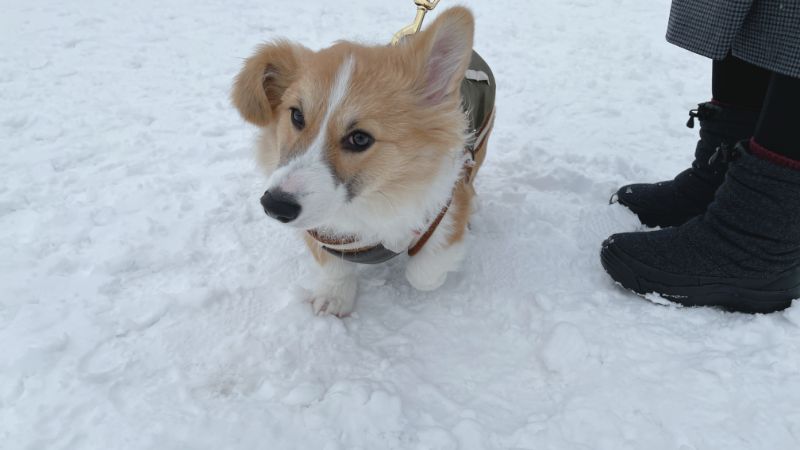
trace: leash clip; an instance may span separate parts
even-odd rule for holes
[[[401,40],[406,37],[416,33],[421,29],[422,23],[427,12],[433,10],[438,4],[440,0],[414,0],[417,10],[414,21],[410,24],[404,27],[396,33],[394,35],[391,41],[391,45],[395,46],[398,45]]]

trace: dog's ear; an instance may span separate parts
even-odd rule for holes
[[[236,78],[232,93],[232,102],[245,120],[259,126],[265,126],[272,120],[274,111],[280,103],[285,91],[297,78],[302,60],[311,51],[304,47],[284,41],[261,45],[254,55],[248,58]]]
[[[457,93],[470,61],[472,52],[474,29],[474,19],[472,13],[464,7],[454,7],[446,10],[424,31],[415,37],[413,45],[417,48],[415,53],[422,58],[423,75],[420,81],[424,84],[421,88],[426,100],[433,104],[437,104]]]

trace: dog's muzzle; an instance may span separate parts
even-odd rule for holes
[[[278,189],[267,190],[261,198],[260,202],[263,207],[266,214],[271,217],[283,223],[288,223],[294,220],[300,215],[301,207],[297,202],[295,198],[290,194]]]

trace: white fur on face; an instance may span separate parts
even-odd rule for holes
[[[348,56],[338,70],[331,89],[324,117],[320,125],[317,135],[306,151],[273,172],[268,181],[269,190],[277,188],[293,195],[301,206],[301,212],[297,219],[287,225],[302,229],[314,228],[322,223],[343,205],[347,202],[347,188],[342,184],[337,183],[335,174],[325,159],[326,137],[330,119],[349,92],[349,86],[354,66],[353,56]]]

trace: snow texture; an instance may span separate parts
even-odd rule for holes
[[[488,159],[477,181],[480,209],[474,218],[465,267],[435,292],[417,292],[404,281],[402,260],[364,269],[355,313],[349,318],[317,317],[303,298],[317,269],[296,235],[265,216],[257,203],[265,181],[254,164],[253,129],[240,119],[227,100],[233,76],[258,42],[283,36],[317,49],[342,38],[382,44],[413,17],[412,1],[248,1],[238,0],[108,1],[2,0],[0,32],[0,449],[797,449],[800,442],[800,309],[762,316],[656,305],[618,289],[599,266],[599,243],[612,232],[638,229],[634,217],[606,201],[620,183],[670,178],[690,161],[696,135],[683,127],[687,109],[709,98],[710,62],[664,43],[668,1],[615,0],[465,1],[477,15],[476,48],[493,67],[498,83],[498,117]]]

